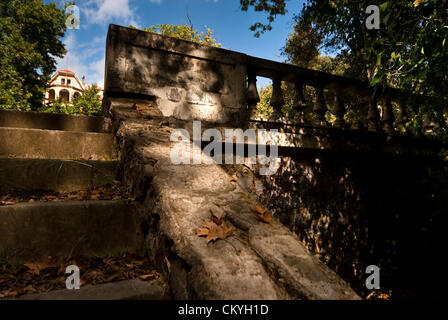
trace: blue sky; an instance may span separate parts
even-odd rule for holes
[[[303,7],[303,0],[296,0],[288,1],[288,13],[284,16],[279,16],[273,24],[273,30],[255,38],[249,28],[254,22],[266,22],[266,13],[255,13],[252,7],[247,13],[240,10],[239,0],[77,0],[76,4],[80,11],[80,29],[68,29],[63,40],[69,52],[64,59],[57,59],[58,69],[63,69],[67,68],[74,71],[79,77],[86,76],[86,83],[96,83],[103,87],[105,43],[108,26],[110,23],[126,26],[131,24],[141,28],[158,24],[188,24],[187,9],[194,28],[204,32],[206,26],[214,31],[214,36],[224,48],[263,58],[279,61],[283,61],[284,57],[280,57],[280,50],[284,45],[288,35],[292,29],[293,15]],[[264,85],[270,82],[263,79],[260,84]]]

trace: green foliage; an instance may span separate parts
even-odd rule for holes
[[[141,30],[154,33],[189,41],[201,44],[216,47],[222,47],[213,37],[213,32],[207,27],[205,33],[194,30],[191,26],[183,25],[159,24],[156,26],[150,26]],[[130,24],[129,28],[138,29]]]
[[[287,61],[292,64],[303,67],[309,67],[311,63],[316,62],[317,58],[319,55],[319,48],[321,45],[324,37],[319,33],[317,29],[313,28],[312,25],[300,22],[300,21],[294,25],[293,30],[289,35],[286,44],[282,49],[282,55],[287,57]]]
[[[99,95],[98,96],[99,90],[95,83],[93,85],[89,87],[86,91],[84,91],[83,95],[78,96],[73,99],[73,104],[76,109],[78,109],[80,114],[89,115],[100,115],[102,112],[102,108],[101,99]]]
[[[83,94],[76,97],[70,102],[65,102],[60,96],[54,101],[38,109],[38,111],[43,112],[51,113],[74,114],[78,114],[90,116],[101,115],[102,113],[102,108],[101,99],[99,95],[98,96],[99,91],[98,87],[94,84],[88,88]]]
[[[439,133],[443,136],[447,134],[446,113],[448,106],[448,13],[447,0],[423,0],[413,1],[405,0],[385,1],[378,3],[381,21],[379,30],[370,30],[365,26],[366,14],[364,9],[375,3],[365,0],[356,1],[338,0],[325,1],[308,0],[295,19],[298,25],[307,26],[311,25],[323,39],[323,44],[326,49],[334,52],[350,66],[346,71],[345,75],[369,81],[373,88],[387,85],[397,88],[413,97],[408,103],[418,104],[407,110],[411,117],[407,127],[416,133],[422,132],[424,116],[437,123]],[[286,0],[239,0],[244,11],[250,6],[260,11],[269,13],[269,25],[277,14],[284,14]],[[253,26],[255,30],[268,30],[265,25],[260,24]],[[418,102],[414,95],[425,97]]]
[[[272,30],[271,24],[275,19],[277,15],[283,15],[287,12],[285,0],[240,0],[241,8],[244,11],[248,11],[249,6],[253,6],[256,12],[263,12],[263,11],[268,13],[268,22],[269,23],[265,24],[258,22],[251,26],[250,29],[255,32],[255,36],[258,37],[263,33],[267,31]]]
[[[40,0],[3,0],[0,4],[0,108],[23,110],[35,110],[41,106],[46,84],[55,69],[55,57],[62,57],[66,52],[60,39],[65,33],[65,16],[62,10],[53,3],[45,4]]]

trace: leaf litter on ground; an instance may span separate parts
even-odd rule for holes
[[[106,187],[98,187],[94,189],[81,190],[70,192],[43,192],[21,193],[14,193],[2,195],[0,198],[0,206],[7,205],[12,205],[23,202],[33,203],[36,202],[47,202],[70,201],[74,201],[79,200],[83,201],[90,200],[132,200],[131,194],[118,185],[114,186]]]
[[[115,281],[128,280],[136,278],[147,281],[159,278],[159,274],[146,258],[142,258],[136,255],[127,253],[122,255],[105,258],[94,258],[80,257],[76,259],[66,259],[62,260],[52,257],[44,257],[36,261],[32,261],[19,265],[12,264],[4,259],[0,260],[0,298],[10,298],[30,293],[45,292],[53,290],[63,289],[66,287],[65,282],[68,275],[65,272],[67,266],[72,265],[79,266],[80,272],[81,286],[100,284]]]

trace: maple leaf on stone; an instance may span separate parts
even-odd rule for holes
[[[230,235],[231,235],[234,229],[233,227],[228,227],[224,221],[219,225],[214,222],[210,221],[203,223],[202,228],[198,228],[195,233],[200,237],[206,237],[207,244],[212,241],[215,241],[219,239],[225,239]]]
[[[255,205],[252,209],[252,210],[260,220],[266,223],[270,223],[272,219],[272,215],[269,213],[267,208],[263,208],[257,205]]]

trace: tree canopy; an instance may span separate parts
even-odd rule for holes
[[[44,4],[41,0],[3,0],[0,4],[0,108],[24,110],[36,109],[41,106],[46,85],[51,75],[56,69],[55,57],[63,57],[66,51],[61,40],[66,29],[65,22],[66,18],[62,9],[57,7],[55,3]]]
[[[155,26],[150,26],[146,28],[140,29],[141,30],[154,33],[172,37],[184,40],[190,41],[201,44],[216,47],[221,47],[221,44],[216,41],[213,37],[213,32],[207,27],[205,32],[196,30],[191,26],[185,25],[159,24]],[[129,27],[135,29],[139,29],[134,26],[130,25]]]
[[[369,81],[373,88],[383,85],[395,87],[414,97],[421,95],[422,99],[411,99],[407,101],[411,106],[414,113],[410,125],[417,131],[421,130],[423,115],[428,115],[442,126],[446,128],[445,114],[448,108],[448,0],[405,0],[385,1],[379,4],[380,14],[380,28],[369,30],[364,23],[369,15],[365,12],[371,1],[362,0],[358,1],[336,0],[326,1],[308,0],[295,16],[296,25],[312,26],[316,33],[322,37],[324,47],[341,57],[351,66],[352,76]],[[240,0],[242,11],[252,6],[258,11],[265,11],[268,15],[268,22],[264,24],[259,22],[252,26],[256,36],[270,29],[275,17],[286,12],[286,0]]]

